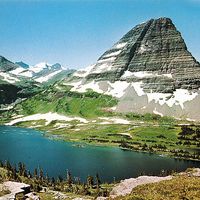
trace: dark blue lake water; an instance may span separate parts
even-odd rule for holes
[[[143,172],[146,174],[159,174],[162,169],[169,170],[177,170],[179,171],[184,170],[189,167],[200,167],[200,162],[194,162],[190,161],[178,160],[153,154],[141,153],[128,151],[124,151],[118,148],[108,147],[98,147],[89,145],[82,148],[76,146],[72,143],[54,140],[44,137],[44,133],[30,129],[5,126],[0,126],[0,161],[8,160],[12,163],[24,162],[29,170],[33,171],[34,168],[40,166],[51,176],[57,177],[59,175],[65,176],[67,168],[71,171],[73,176],[77,177],[79,176],[84,181],[88,174],[94,175],[98,172],[102,180],[110,182],[114,179],[118,180],[126,178],[135,177],[139,175]]]

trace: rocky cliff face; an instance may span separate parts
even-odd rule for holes
[[[112,95],[119,98],[119,103],[115,110],[121,112],[151,112],[162,115],[167,115],[182,118],[188,118],[196,120],[200,120],[200,115],[197,113],[200,112],[200,90],[200,65],[187,49],[186,45],[180,33],[169,18],[160,18],[158,19],[152,19],[135,27],[126,34],[110,49],[103,54],[94,65],[82,70],[75,72],[72,81],[67,83],[73,86],[72,90],[82,92],[90,88],[98,92]]]

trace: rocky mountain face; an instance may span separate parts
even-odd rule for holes
[[[119,112],[133,112],[144,113],[148,112],[163,115],[171,116],[179,118],[186,118],[189,120],[200,120],[200,105],[200,65],[187,49],[187,47],[180,33],[176,28],[171,19],[167,18],[161,18],[157,19],[152,19],[135,27],[126,34],[115,44],[98,59],[96,63],[82,70],[75,72],[72,79],[68,79],[65,84],[71,85],[74,91],[84,92],[88,89],[92,89],[98,92],[112,95],[119,99],[119,105],[112,109]]]
[[[13,70],[17,68],[17,66],[15,64],[8,60],[4,57],[0,56],[0,72],[5,72]]]

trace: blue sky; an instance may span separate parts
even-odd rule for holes
[[[200,0],[67,0],[56,0],[52,1],[42,0],[33,1],[29,0],[0,0],[0,54],[13,61],[23,61],[29,64],[35,64],[42,61],[46,61],[50,63],[58,62],[67,67],[74,68],[79,68],[84,67],[95,62],[102,53],[109,48],[127,32],[137,24],[152,18],[157,18],[163,16],[172,18],[176,26],[183,36],[189,49],[199,62],[200,60]]]

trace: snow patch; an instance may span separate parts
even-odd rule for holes
[[[148,101],[150,102],[154,100],[155,100],[155,102],[160,104],[161,105],[165,104],[165,103],[170,107],[172,107],[174,105],[180,105],[183,110],[184,108],[184,104],[185,102],[193,100],[198,94],[197,92],[191,92],[185,89],[177,89],[173,94],[169,93],[163,94],[165,93],[147,93]]]
[[[119,98],[123,96],[126,90],[130,84],[131,83],[129,83],[125,81],[117,81],[113,83],[107,81],[108,86],[109,86],[107,91],[104,91],[99,88],[99,82],[97,82],[93,80],[93,81],[90,82],[85,84],[82,84],[82,81],[67,83],[63,85],[70,85],[74,87],[70,90],[73,91],[82,92],[82,93],[87,91],[87,89],[91,89],[96,92],[105,94],[113,96]]]
[[[51,123],[51,122],[56,120],[65,121],[71,121],[75,120],[79,121],[83,123],[88,123],[88,121],[86,119],[78,117],[69,117],[55,113],[54,113],[48,112],[50,113],[40,114],[41,113],[37,114],[36,114],[20,118],[15,119],[5,125],[13,125],[19,122],[32,121],[44,120],[46,121],[45,125],[47,125]]]
[[[110,53],[107,54],[103,56],[104,58],[116,56],[120,54],[122,50],[120,50]]]
[[[57,123],[53,126],[56,127],[52,130],[56,130],[69,127],[70,125],[69,124]]]
[[[0,108],[1,111],[5,111],[10,110],[14,107],[13,105],[9,105],[9,106],[2,108]]]
[[[58,71],[53,72],[49,74],[46,76],[35,79],[35,81],[42,83],[47,81],[57,74],[60,74],[58,73],[62,72],[62,70],[58,70]]]
[[[153,73],[148,72],[144,71],[139,71],[141,72],[133,72],[133,75],[139,78],[141,78],[153,76]]]
[[[104,125],[113,124],[111,122],[105,121],[104,122],[100,122],[99,124]]]
[[[156,108],[153,110],[153,113],[161,116],[162,118],[164,115],[162,113],[158,112]]]
[[[75,83],[71,83],[69,84],[74,86],[71,90],[71,91],[75,91],[83,93],[87,91],[87,89],[91,89],[99,93],[103,93],[103,92],[99,87],[98,82],[95,82],[93,79],[93,81],[83,85],[81,83],[83,82],[81,81]]]
[[[3,80],[9,82],[10,83],[14,83],[20,81],[19,79],[12,76],[7,73],[1,72],[0,71],[0,76],[3,77]]]
[[[40,62],[42,63],[39,63],[34,66],[30,66],[29,69],[34,72],[37,73],[38,73],[49,66],[51,66],[51,65],[45,62]]]
[[[46,66],[50,66],[51,65],[45,62],[40,62],[42,63],[39,63],[34,66],[30,66],[29,69],[34,72],[37,73],[38,73],[44,69],[48,67]]]
[[[123,42],[116,44],[114,47],[114,48],[119,49],[120,49],[126,46],[127,44],[127,42]]]
[[[21,72],[25,71],[25,69],[21,67],[19,67],[14,70],[10,71],[10,73],[16,75],[20,75],[21,73]]]
[[[172,74],[160,74],[159,76],[159,74],[146,71],[142,71],[136,72],[125,71],[125,72],[122,76],[122,78],[126,78],[134,76],[138,78],[144,78],[157,76],[156,77],[166,76],[164,77],[172,78]]]
[[[167,103],[170,107],[177,102],[179,102],[179,103],[183,110],[184,106],[183,104],[185,103],[185,102],[193,100],[198,94],[199,93],[193,92],[190,93],[188,90],[184,89],[178,89],[173,93],[173,97],[168,100]]]
[[[25,116],[23,115],[11,115],[13,116],[12,119],[14,119],[19,118]]]
[[[164,76],[169,78],[173,78],[172,75],[173,74],[161,74]]]
[[[104,120],[106,121],[99,123],[102,124],[114,124],[112,123],[117,124],[126,124],[126,125],[130,124],[130,121],[120,118],[105,117],[100,117],[97,119]]]
[[[166,102],[167,97],[171,96],[172,94],[157,93],[147,93],[148,101],[148,102],[152,102],[151,101],[155,100],[155,103],[159,103],[160,105],[164,105]]]
[[[110,110],[115,111],[117,107],[115,106],[113,107],[111,107]]]
[[[127,78],[130,77],[134,75],[134,72],[126,71],[125,72],[121,77],[123,78]]]
[[[133,138],[133,136],[129,133],[119,133],[117,134],[121,135],[130,136],[128,137]]]
[[[110,57],[105,59],[101,59],[97,61],[97,64],[102,63],[108,62],[112,62],[117,58],[113,56],[114,57]]]
[[[113,83],[108,82],[109,86],[110,84],[110,89],[109,87],[108,91],[105,92],[105,94],[111,95],[118,98],[122,97],[125,93],[125,91],[128,87],[128,86],[131,84],[125,81],[117,81]]]
[[[143,54],[144,52],[148,50],[148,48],[143,44],[142,44],[139,49],[138,52],[139,54]]]
[[[186,118],[187,121],[190,121],[195,122],[196,120],[190,118]]]
[[[31,71],[27,71],[29,70],[25,71],[19,74],[22,76],[29,77],[29,78],[33,77],[33,72]]]
[[[77,128],[75,129],[73,130],[75,131],[80,131],[82,129]]]

